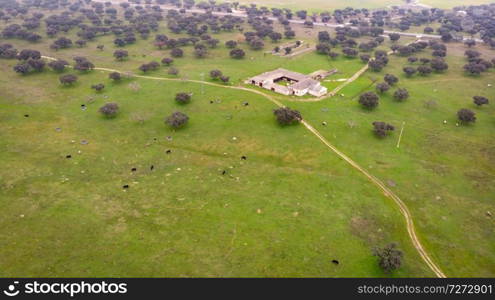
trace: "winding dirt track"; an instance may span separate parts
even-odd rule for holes
[[[428,266],[435,274],[438,278],[447,278],[441,270],[433,261],[423,247],[416,233],[413,221],[410,213],[404,202],[380,180],[372,175],[350,158],[334,146],[327,140],[312,126],[307,121],[303,120],[300,122],[325,145],[332,151],[353,167],[364,175],[383,192],[384,195],[394,201],[398,206],[406,221],[408,234],[414,247]],[[208,85],[223,88],[241,90],[261,95],[279,107],[285,107],[282,103],[278,101],[271,96],[260,91],[240,86],[229,86],[198,80],[194,80],[175,78],[171,78],[157,77],[142,75],[131,74],[132,77],[154,80],[165,81],[188,82]],[[117,72],[125,74],[125,72],[113,69],[96,67],[95,70],[110,72]],[[42,57],[49,60],[56,60],[56,58],[45,56]]]

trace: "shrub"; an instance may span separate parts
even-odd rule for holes
[[[384,77],[385,82],[386,82],[391,86],[395,85],[399,80],[395,75],[390,74],[386,74]]]
[[[63,60],[55,60],[57,61],[53,61],[49,63],[48,62],[48,67],[50,67],[53,71],[57,72],[61,72],[64,71],[65,67],[70,64],[67,61]]]
[[[380,137],[384,137],[390,132],[395,130],[394,126],[384,122],[380,122],[377,121],[372,123],[373,127],[374,125],[374,131],[376,135]]]
[[[400,88],[396,90],[394,94],[394,99],[398,101],[403,101],[409,98],[409,93],[407,89],[403,88]]]
[[[101,83],[93,85],[92,84],[91,88],[98,92],[102,91],[105,87],[105,85]]]
[[[382,93],[383,93],[389,90],[390,89],[390,85],[384,82],[377,84],[376,87],[377,92]]]
[[[432,69],[430,67],[426,66],[424,66],[422,65],[417,68],[418,73],[422,76],[426,76],[432,73]]]
[[[175,112],[166,118],[165,122],[171,127],[177,129],[183,127],[188,123],[189,119],[189,117],[185,114],[181,112]]]
[[[474,104],[478,105],[476,106],[481,106],[489,103],[489,101],[486,97],[478,96],[474,96],[473,99]]]
[[[409,77],[415,74],[418,71],[415,68],[407,66],[408,67],[404,67],[403,70],[406,75],[407,76]]]
[[[163,58],[165,59],[161,59],[163,60],[161,61],[163,65],[169,66],[175,61],[171,58]]]
[[[61,84],[66,85],[71,85],[77,81],[77,76],[72,74],[67,74],[59,77],[59,80]]]
[[[121,61],[128,57],[128,51],[124,50],[116,50],[113,55],[117,60]]]
[[[108,117],[115,117],[119,110],[119,107],[117,103],[109,102],[111,103],[107,103],[101,107],[100,106],[99,112],[105,116]]]
[[[115,81],[120,81],[122,77],[120,73],[118,72],[113,72],[109,74],[109,78]]]
[[[244,50],[237,48],[230,51],[230,57],[234,58],[235,59],[242,59],[245,55],[245,54]]]
[[[372,92],[367,92],[361,95],[360,94],[359,103],[365,108],[371,110],[377,107],[379,103],[379,96]]]
[[[282,107],[284,108],[279,108],[274,110],[274,116],[275,114],[277,120],[280,125],[289,125],[297,123],[302,120],[302,117],[299,111],[295,110],[293,110],[287,107]]]
[[[175,58],[178,58],[183,57],[184,53],[182,49],[178,48],[175,48],[171,50],[170,55]]]
[[[231,48],[232,49],[236,47],[237,46],[237,42],[232,40],[230,40],[225,43],[225,44],[227,48]]]
[[[398,249],[395,243],[391,243],[383,248],[379,248],[374,250],[374,255],[377,256],[379,260],[378,263],[381,269],[386,273],[390,273],[401,266],[402,262],[403,255],[402,251]]]
[[[190,102],[191,98],[191,94],[190,93],[180,92],[182,93],[177,93],[175,99],[178,103],[182,104],[186,104]]]
[[[468,109],[461,109],[457,112],[457,116],[460,121],[465,124],[471,123],[476,121],[476,117],[474,112]]]
[[[219,70],[215,69],[210,71],[210,75],[211,79],[215,79],[214,80],[218,79],[222,76],[222,72]]]

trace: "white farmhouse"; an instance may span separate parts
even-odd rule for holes
[[[303,95],[309,94],[313,96],[318,97],[325,95],[328,91],[326,87],[322,86],[320,82],[314,79],[310,75],[306,75],[299,73],[290,71],[280,68],[273,71],[267,72],[251,78],[245,82],[251,84],[282,94],[287,95],[305,96]]]

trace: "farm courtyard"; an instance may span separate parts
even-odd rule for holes
[[[231,30],[208,31],[209,38],[179,42],[192,36],[184,30],[173,30],[183,17],[200,13],[169,13],[169,1],[150,36],[116,42],[126,34],[100,33],[89,39],[82,38],[80,33],[95,25],[89,15],[104,20],[114,13],[90,13],[104,2],[67,1],[80,7],[64,17],[74,20],[80,18],[80,24],[50,35],[47,17],[62,16],[69,6],[37,7],[0,22],[0,118],[0,275],[4,277],[431,277],[495,277],[495,106],[495,67],[477,73],[466,68],[468,49],[476,59],[495,60],[495,51],[486,43],[441,42],[403,56],[402,50],[422,42],[420,38],[402,35],[397,40],[385,33],[383,41],[368,49],[359,47],[377,38],[363,34],[352,37],[356,45],[344,41],[330,45],[333,38],[342,34],[339,28],[291,24],[295,37],[264,38],[259,46],[246,33],[256,31],[256,21],[223,19],[218,22],[240,22]],[[321,70],[338,70],[320,82],[330,93],[323,97],[287,96],[244,83],[247,78],[279,68],[306,74]],[[28,30],[42,37],[35,42],[7,34],[12,24],[24,24],[35,11],[43,14],[40,25]],[[392,271],[383,268],[376,251],[392,243],[401,250],[402,263]],[[140,5],[133,0],[127,9],[116,1],[108,6],[116,9],[113,26],[132,26],[151,18],[125,17],[125,11]],[[439,57],[449,68],[419,74],[421,63],[410,56],[434,60]],[[301,49],[316,48],[300,54],[274,55],[271,49],[299,40]],[[273,112],[286,106],[303,117],[283,125]],[[376,91],[389,73],[399,80],[383,92]],[[379,105],[365,107],[362,95],[379,95]],[[475,121],[458,119],[461,108],[475,113]],[[6,15],[23,1],[11,1],[0,8]],[[277,32],[289,31],[280,21],[266,22]],[[394,128],[383,134],[372,123],[385,122]],[[489,98],[489,104],[473,104],[473,96]],[[118,112],[101,109],[109,103],[118,104]],[[388,1],[382,6],[370,0],[369,9],[394,5]],[[24,49],[39,51],[41,58],[27,50],[24,69],[22,55]],[[381,55],[387,58],[383,66],[372,67]],[[441,272],[425,262],[422,250]],[[50,63],[69,62],[57,71]],[[179,111],[188,119],[168,117]],[[65,1],[42,0],[48,6]],[[29,65],[28,61],[43,61],[43,66]],[[10,49],[17,49],[16,57],[7,57]],[[436,28],[442,25],[436,20],[429,25]],[[326,31],[331,38],[327,41],[320,31]],[[393,94],[405,89],[407,96]],[[396,198],[407,208],[405,214]],[[108,77],[117,72],[121,79]]]

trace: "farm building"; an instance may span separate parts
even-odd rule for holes
[[[322,73],[318,71],[317,76],[306,75],[280,68],[273,71],[267,72],[251,78],[246,81],[246,83],[255,85],[281,94],[288,95],[304,96],[309,93],[309,94],[317,97],[325,95],[327,92],[327,88],[321,85],[317,79],[322,79]],[[327,76],[334,73],[336,70],[326,72]]]

